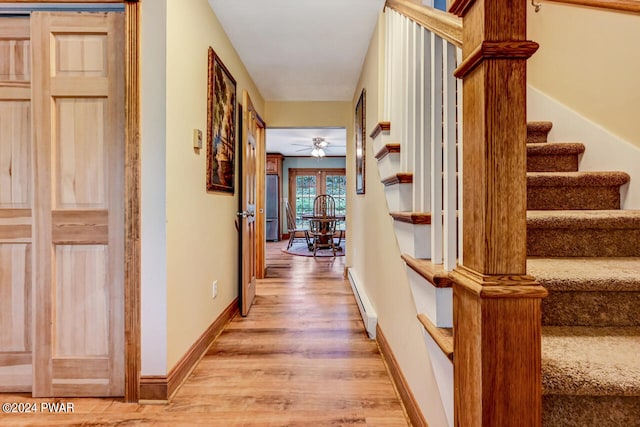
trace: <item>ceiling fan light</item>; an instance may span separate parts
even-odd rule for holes
[[[324,157],[325,155],[325,151],[321,148],[320,148],[316,151],[318,151],[318,157]]]
[[[323,140],[317,144],[318,146],[319,147],[324,148],[328,146],[328,142],[327,142]]]
[[[321,151],[323,156],[324,154],[323,150],[319,150],[317,148],[313,148],[311,152],[311,156],[316,157],[321,157],[320,152]]]

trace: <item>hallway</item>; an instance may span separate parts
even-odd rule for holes
[[[231,321],[168,405],[135,405],[107,399],[54,399],[62,402],[73,402],[74,414],[0,414],[0,425],[163,425],[250,426],[330,426],[337,425],[380,426],[404,426],[408,424],[375,342],[367,338],[348,281],[343,279],[344,257],[315,258],[288,255],[281,251],[287,242],[267,243],[267,278],[258,282],[256,302],[247,318],[238,316]],[[6,395],[0,395],[1,402],[37,402],[49,402],[53,399],[32,399],[26,395]]]

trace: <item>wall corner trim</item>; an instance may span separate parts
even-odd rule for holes
[[[194,343],[173,368],[172,368],[167,376],[142,376],[140,380],[140,403],[165,403],[169,402],[192,371],[205,354],[207,350],[227,324],[234,318],[239,311],[237,296],[223,311]]]

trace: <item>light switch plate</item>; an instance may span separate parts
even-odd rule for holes
[[[194,129],[193,132],[193,147],[197,149],[202,149],[203,142],[202,141],[202,131],[198,129]]]

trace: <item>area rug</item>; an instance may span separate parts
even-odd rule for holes
[[[286,248],[282,249],[283,252],[293,255],[313,257],[313,250],[310,251],[305,243],[294,243],[288,251]],[[332,249],[318,249],[316,253],[316,257],[334,257]],[[345,256],[345,243],[343,239],[340,246],[340,250],[336,249],[336,253],[335,256]]]

